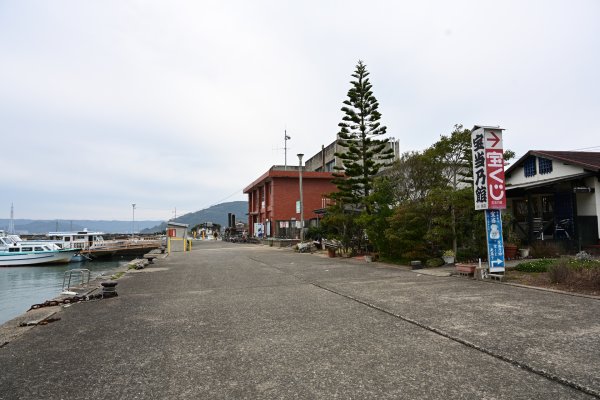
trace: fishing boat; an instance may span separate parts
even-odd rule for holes
[[[18,235],[8,235],[0,231],[0,267],[7,266],[17,266],[62,263],[67,263],[71,261],[72,257],[79,252],[79,249],[63,249],[54,243],[50,242],[38,242],[34,241],[30,242],[21,240]]]

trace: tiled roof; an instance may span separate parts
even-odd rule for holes
[[[510,173],[514,169],[530,156],[534,156],[552,159],[579,166],[588,170],[599,172],[600,170],[600,152],[565,151],[530,150],[516,162],[511,165],[506,171],[506,173]]]

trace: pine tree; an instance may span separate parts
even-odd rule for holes
[[[373,180],[380,170],[382,166],[386,166],[393,157],[393,149],[388,145],[389,139],[378,139],[386,133],[387,128],[380,124],[381,115],[378,110],[379,104],[372,92],[372,86],[368,78],[369,74],[364,63],[359,61],[352,76],[355,80],[350,82],[352,86],[347,94],[348,99],[343,102],[344,106],[340,109],[344,112],[343,122],[339,123],[338,143],[344,150],[334,154],[342,160],[342,166],[335,166],[334,181],[339,190],[333,197],[344,204],[367,213],[371,212],[369,198],[373,190]]]

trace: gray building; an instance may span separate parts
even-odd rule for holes
[[[326,146],[323,145],[321,151],[305,161],[305,170],[309,171],[326,172],[331,172],[335,171],[334,166],[342,167],[342,160],[335,156],[335,153],[342,153],[346,151],[346,148],[339,145],[338,142],[339,138]],[[391,137],[388,145],[393,151],[394,156],[393,160],[398,159],[400,155],[399,150],[399,140]]]

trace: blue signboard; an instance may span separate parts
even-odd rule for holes
[[[503,246],[502,229],[501,211],[497,209],[485,209],[487,240],[489,272],[504,272],[505,270],[504,250]]]

